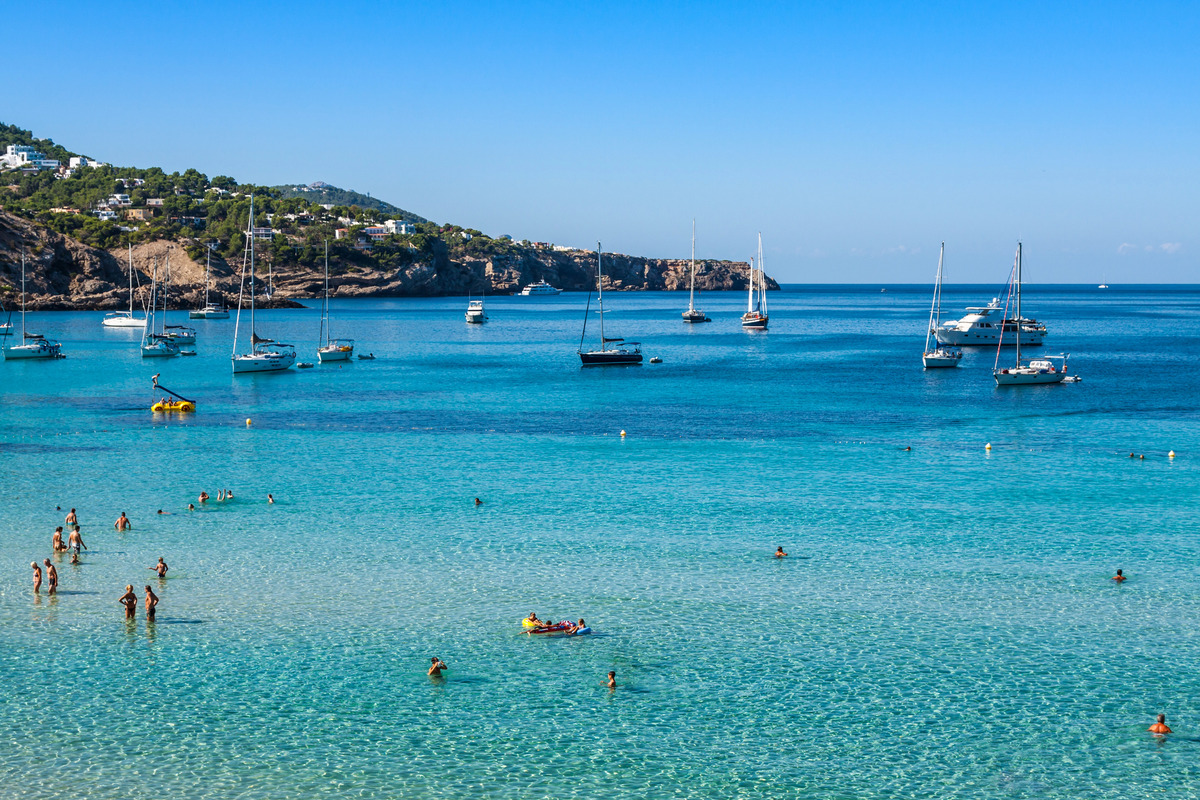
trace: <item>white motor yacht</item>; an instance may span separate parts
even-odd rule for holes
[[[1005,345],[1015,345],[1019,326],[1021,345],[1041,345],[1046,334],[1045,325],[1033,319],[1023,318],[1003,319],[1003,308],[999,298],[995,298],[985,307],[967,307],[968,314],[957,321],[947,321],[936,330],[937,344],[955,346],[996,345],[1003,339]]]
[[[525,286],[520,293],[520,296],[552,296],[561,294],[562,290],[555,287],[543,280],[540,280],[536,283]]]
[[[207,303],[203,309],[193,310],[189,311],[189,318],[198,319],[228,319],[230,315],[229,311],[222,305],[218,303]]]
[[[487,316],[485,312],[483,300],[470,300],[467,311],[465,313],[465,319],[467,323],[476,324],[481,324],[487,321]]]

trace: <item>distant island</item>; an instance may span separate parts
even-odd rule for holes
[[[255,200],[255,241],[261,269],[273,287],[272,304],[284,306],[319,295],[323,285],[324,249],[328,241],[332,292],[339,297],[464,295],[470,293],[510,294],[542,279],[564,290],[588,290],[595,284],[596,252],[548,243],[489,236],[476,229],[433,222],[387,202],[321,182],[271,187],[243,184],[228,176],[209,177],[194,169],[169,174],[159,168],[117,167],[71,151],[16,126],[0,124],[0,301],[10,305],[19,293],[21,255],[27,256],[28,307],[47,309],[117,309],[128,303],[128,261],[131,255],[138,285],[148,285],[155,260],[170,256],[172,306],[191,307],[202,301],[206,261],[211,261],[211,286],[220,301],[236,303],[252,194]],[[605,286],[615,290],[680,290],[688,286],[688,261],[604,253]],[[703,291],[746,289],[748,265],[744,262],[697,260],[697,288]]]

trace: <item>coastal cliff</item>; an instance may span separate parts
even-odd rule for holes
[[[594,251],[544,249],[512,245],[499,254],[471,254],[448,246],[430,247],[402,265],[385,269],[367,251],[347,247],[330,254],[330,294],[340,297],[456,296],[471,293],[510,294],[541,279],[565,290],[586,291],[593,287],[597,256]],[[0,210],[0,298],[9,308],[19,301],[22,251],[26,258],[27,307],[45,310],[114,310],[128,307],[128,248],[99,249],[26,219]],[[173,240],[153,240],[132,246],[136,305],[145,304],[156,265],[161,279],[169,263],[169,306],[187,309],[203,304],[205,288],[205,257],[191,258],[188,247]],[[620,291],[687,290],[689,275],[688,259],[659,259],[604,253],[605,288]],[[257,265],[260,287],[273,286],[272,300],[259,303],[275,307],[295,307],[298,300],[319,298],[324,286],[323,261],[308,266],[297,260],[279,257],[268,248]],[[697,260],[696,286],[702,291],[746,289],[748,266],[745,262]],[[215,301],[236,304],[241,275],[241,261],[214,256],[211,263],[211,290]],[[778,284],[768,277],[768,288],[778,290]]]

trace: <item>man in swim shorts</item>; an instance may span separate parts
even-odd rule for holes
[[[114,524],[114,528],[119,531],[124,531],[132,528],[131,522],[127,517],[125,512],[122,512],[120,516]]]
[[[69,535],[68,544],[69,548],[73,549],[77,553],[79,552],[81,547],[84,551],[88,549],[82,539],[79,526],[77,524]]]
[[[148,569],[156,572],[159,578],[165,578],[167,572],[169,568],[165,562],[163,557],[159,557],[156,565],[149,568]]]
[[[55,595],[58,584],[58,578],[56,569],[51,563],[49,558],[45,558],[43,563],[46,569],[46,573],[48,585],[48,595]]]
[[[64,523],[68,526],[72,526],[77,523],[77,517],[75,508],[71,508],[70,512],[66,517]]]
[[[126,619],[134,619],[136,610],[137,601],[138,599],[132,588],[132,584],[125,587],[125,593],[120,597],[119,601],[125,608],[125,615]]]
[[[145,605],[147,620],[154,620],[156,609],[159,599],[153,592],[150,586],[146,584],[145,589]]]
[[[1115,576],[1111,580],[1115,581],[1119,583],[1126,580],[1126,576],[1124,576],[1122,570],[1118,569]]]
[[[432,662],[427,674],[431,677],[442,677],[442,671],[448,669],[447,665],[437,657],[432,657],[430,662]]]
[[[1168,734],[1174,732],[1165,724],[1165,714],[1158,714],[1156,722],[1147,730],[1150,732],[1159,735]]]

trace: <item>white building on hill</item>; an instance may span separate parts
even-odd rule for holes
[[[57,169],[61,163],[57,160],[48,159],[41,153],[31,146],[9,144],[4,155],[0,157],[0,166],[11,169],[35,168],[40,169]]]

